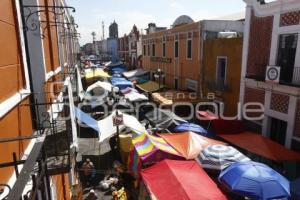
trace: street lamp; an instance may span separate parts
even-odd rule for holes
[[[158,79],[159,79],[159,91],[161,88],[161,78],[164,78],[165,76],[165,75],[159,67],[154,75],[155,78]]]

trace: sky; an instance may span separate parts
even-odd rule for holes
[[[241,0],[66,0],[69,6],[72,6],[76,8],[76,12],[74,13],[75,21],[79,26],[78,31],[81,35],[80,42],[81,45],[92,41],[91,32],[96,32],[96,39],[100,41],[102,34],[102,21],[104,21],[105,27],[105,37],[108,37],[108,27],[114,20],[118,23],[119,29],[119,37],[130,32],[134,24],[138,27],[139,30],[147,28],[148,23],[153,22],[158,26],[167,27],[169,28],[178,16],[183,15],[189,15],[195,22],[204,19],[210,19],[245,11],[245,3]]]

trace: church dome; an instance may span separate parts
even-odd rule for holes
[[[186,15],[182,15],[180,16],[174,21],[173,26],[174,27],[185,24],[189,24],[194,22],[192,18]]]

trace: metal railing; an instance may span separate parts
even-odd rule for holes
[[[220,92],[230,91],[230,87],[229,86],[225,81],[219,80],[220,81],[214,80],[210,80],[206,81],[207,88],[210,90],[215,91],[222,91]]]

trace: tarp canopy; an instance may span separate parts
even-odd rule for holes
[[[174,159],[183,159],[179,153],[163,139],[159,137],[153,136],[146,133],[139,135],[132,140],[132,142],[139,157],[142,161],[143,165],[146,165],[158,162],[162,160],[167,158]]]
[[[157,92],[152,94],[153,100],[154,101],[161,105],[167,106],[171,106],[175,103],[181,102],[198,103],[203,101],[203,99],[197,96],[195,92],[191,92],[176,90],[169,90],[165,92]]]
[[[124,78],[116,77],[112,77],[111,80],[112,85],[117,86],[115,87],[119,87],[120,90],[124,89],[128,87],[132,87],[133,86],[132,82],[129,81]]]
[[[235,134],[219,134],[219,136],[223,138],[227,141],[235,145],[248,151],[263,157],[277,162],[292,161],[299,161],[300,159],[300,154],[291,150],[290,150],[279,144],[263,136],[256,133],[245,131],[247,132],[243,132]]]
[[[103,119],[98,121],[94,119],[90,116],[79,109],[79,108],[75,107],[75,114],[78,120],[83,123],[97,131],[99,134],[99,142],[102,142],[116,134],[117,130],[116,126],[113,125],[113,116],[115,116],[117,111],[113,111],[110,115]],[[126,127],[130,129],[134,132],[138,134],[140,134],[146,132],[146,130],[144,126],[133,116],[118,111],[119,115],[123,114],[123,125],[119,126],[120,131]]]
[[[223,142],[211,139],[197,134],[192,132],[182,132],[184,133],[166,134],[160,134],[160,136],[183,156],[187,159],[193,159],[197,157],[201,151],[207,147],[207,146],[215,144],[224,144]]]
[[[158,91],[158,90],[163,88],[165,87],[162,83],[159,87],[159,84],[157,82],[151,81],[147,81],[146,83],[140,84],[135,85],[140,89],[146,92],[150,92],[150,93]]]
[[[102,69],[96,68],[92,69],[85,69],[85,78],[88,79],[99,77],[104,78],[110,78],[110,75]]]
[[[111,91],[113,86],[112,85],[111,83],[107,82],[98,81],[88,87],[86,90],[86,92],[89,92],[98,87],[103,88],[105,90],[110,92]]]
[[[197,133],[202,135],[207,136],[208,134],[207,130],[204,129],[204,128],[197,124],[191,123],[182,123],[175,127],[174,132],[185,132],[189,131]]]
[[[126,68],[122,66],[118,66],[118,67],[111,68],[110,70],[111,74],[121,74],[125,72],[126,70]]]
[[[138,69],[126,72],[123,73],[123,76],[129,79],[130,79],[134,77],[142,76],[150,72],[147,70],[145,70],[140,68]]]
[[[140,94],[136,89],[132,88],[127,88],[123,90],[120,91],[125,95],[123,96],[131,102],[144,101],[148,100],[148,96],[147,98],[144,94]]]
[[[174,113],[169,110],[157,109],[152,110],[154,111],[149,112],[145,115],[148,120],[157,128],[166,129],[172,125],[173,124],[178,125],[184,123],[188,122],[187,121],[181,118]]]
[[[144,182],[152,198],[152,199],[165,200],[223,200],[227,199],[214,182],[198,164],[194,161],[186,161],[164,160],[144,170],[141,174]]]

